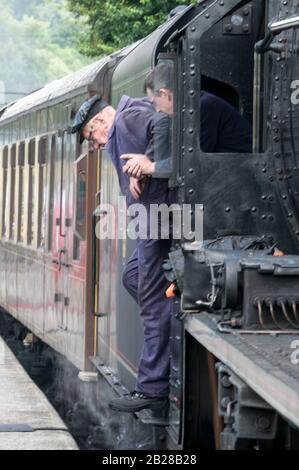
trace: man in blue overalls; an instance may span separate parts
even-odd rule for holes
[[[169,150],[169,119],[165,114],[156,112],[151,102],[146,99],[133,99],[127,96],[122,97],[116,110],[99,96],[94,96],[82,105],[74,120],[72,130],[79,133],[81,142],[85,139],[89,140],[95,149],[104,144],[117,171],[121,190],[129,205],[136,200],[144,206],[149,214],[150,204],[168,204],[168,182],[156,171],[151,178],[141,182],[122,172],[125,162],[119,158],[123,154],[130,153],[145,154],[148,158],[148,164],[151,165],[156,153],[162,158]],[[169,366],[170,358],[169,346],[170,324],[173,300],[166,298],[165,292],[169,284],[164,275],[162,263],[168,254],[170,247],[170,239],[151,239],[147,225],[147,239],[137,239],[137,247],[123,272],[123,284],[138,304],[144,325],[144,345],[139,365],[136,387],[134,392],[111,401],[110,406],[113,410],[132,412],[139,411],[144,408],[163,407],[167,404],[169,385]]]

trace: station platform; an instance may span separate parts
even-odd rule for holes
[[[69,433],[68,429],[55,410],[48,401],[46,397],[34,383],[0,336],[0,450],[78,450],[77,444]]]

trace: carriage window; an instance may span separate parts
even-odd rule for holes
[[[77,237],[81,240],[86,240],[86,194],[87,182],[86,178],[87,172],[87,154],[83,154],[76,160],[75,165],[75,223],[74,232]]]
[[[82,147],[83,147],[81,143],[80,142],[79,134],[77,134],[76,137],[76,160],[83,152]]]
[[[45,240],[45,232],[46,210],[46,196],[45,175],[46,173],[45,169],[47,158],[47,149],[48,141],[47,137],[40,138],[38,149],[38,202],[38,222],[37,247],[43,247]]]
[[[18,222],[17,226],[18,228],[17,241],[22,243],[24,242],[25,222],[25,218],[24,214],[25,212],[24,207],[25,209],[24,200],[24,174],[25,152],[25,143],[21,142],[19,145],[18,160],[19,181],[18,196],[18,206],[19,210],[18,215]]]
[[[46,163],[47,149],[47,137],[44,137],[40,139],[39,144],[38,158],[38,162],[43,165]]]
[[[49,204],[47,220],[48,218],[48,251],[52,251],[53,239],[53,228],[54,206],[54,193],[55,171],[56,145],[56,136],[53,135],[51,139],[50,157],[49,168],[50,166],[49,183]]]
[[[29,142],[29,153],[28,157],[29,169],[29,190],[28,213],[28,245],[32,244],[34,237],[34,226],[35,222],[34,218],[35,204],[35,190],[34,192],[36,182],[35,181],[35,141],[34,139]]]
[[[7,213],[6,203],[8,198],[7,193],[8,167],[8,148],[6,145],[3,150],[2,157],[3,180],[3,191],[2,212],[2,236],[5,237],[7,236],[6,211]]]
[[[73,259],[75,260],[79,260],[80,258],[80,241],[77,235],[75,234],[74,233],[73,240]]]
[[[15,228],[15,187],[16,165],[16,144],[14,144],[11,148],[10,169],[10,203],[9,224],[9,238],[12,239],[14,238]]]

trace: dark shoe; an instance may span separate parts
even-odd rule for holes
[[[142,393],[135,391],[131,393],[123,396],[119,398],[112,399],[109,404],[109,406],[112,410],[124,412],[137,412],[143,409],[152,408],[161,408],[165,407],[168,402],[168,397],[150,397]]]

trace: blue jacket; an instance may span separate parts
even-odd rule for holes
[[[109,154],[116,169],[122,193],[126,196],[128,204],[135,202],[132,197],[129,188],[129,176],[123,173],[123,167],[126,162],[119,159],[121,154],[132,153],[146,154],[153,160],[155,159],[156,149],[159,148],[159,155],[157,158],[164,159],[169,157],[169,118],[165,114],[156,112],[151,102],[145,98],[134,99],[124,95],[121,99],[117,108],[114,122],[109,134],[108,143],[106,147]],[[147,182],[146,187],[140,199],[140,202],[155,202],[159,203],[163,200],[168,188],[168,184],[167,180],[158,180],[155,178],[149,178]]]

